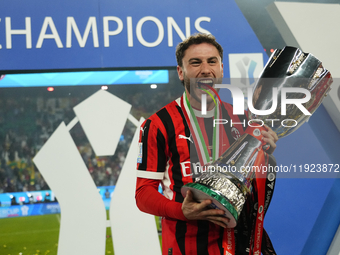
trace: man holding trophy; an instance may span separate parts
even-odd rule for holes
[[[230,254],[276,254],[267,234],[263,229],[263,218],[272,197],[275,179],[275,173],[271,171],[257,173],[250,171],[242,171],[245,167],[275,165],[275,159],[271,154],[275,151],[278,134],[272,130],[282,130],[274,125],[270,128],[256,115],[234,115],[232,106],[220,100],[216,87],[222,82],[223,72],[223,50],[212,35],[197,34],[188,38],[178,45],[176,51],[178,77],[186,88],[183,96],[164,107],[145,121],[141,126],[137,170],[136,202],[141,211],[162,217],[162,243],[163,255],[205,254],[209,255]],[[279,92],[283,86],[279,82],[269,85],[264,82],[255,88],[253,103],[255,109],[266,110],[273,104],[267,102],[271,94],[267,86],[275,86]],[[280,54],[276,53],[267,63],[265,70],[272,68],[276,61],[281,62]],[[302,57],[292,55],[296,67],[290,67],[293,73],[307,57]],[[330,83],[323,84],[322,97],[317,93],[313,94],[319,101],[328,90]],[[217,119],[222,119],[235,125],[216,125]],[[311,102],[308,107],[311,113],[319,105]],[[319,76],[314,81],[326,75],[326,71],[317,69]],[[161,182],[165,196],[158,193],[158,187]],[[284,52],[284,63],[292,63]],[[302,122],[301,115],[293,120]],[[286,129],[282,132],[290,133]],[[215,171],[220,168],[224,171]],[[255,118],[254,122],[248,121]]]

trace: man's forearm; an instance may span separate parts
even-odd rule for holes
[[[168,199],[158,192],[158,187],[160,182],[158,180],[154,180],[142,178],[137,178],[136,193],[135,195],[137,207],[142,211],[153,215],[166,217],[185,221],[187,220],[183,214],[181,207],[182,207],[182,204],[178,202],[172,201]]]

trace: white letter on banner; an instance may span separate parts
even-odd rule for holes
[[[201,22],[203,21],[210,22],[211,18],[209,17],[199,17],[195,22],[195,27],[197,31],[202,33],[211,34],[208,30],[203,29],[200,25]]]
[[[155,47],[161,43],[164,37],[164,29],[162,24],[160,20],[152,16],[145,16],[147,17],[143,17],[137,24],[136,28],[136,32],[137,38],[141,44],[147,47]],[[157,25],[158,29],[158,37],[156,41],[151,43],[145,41],[142,35],[142,27],[145,21],[152,21]]]
[[[185,38],[190,36],[190,18],[188,17],[185,18],[185,23],[186,37],[183,33],[173,18],[174,17],[167,17],[167,21],[168,39],[168,45],[169,47],[173,47],[173,36],[172,29],[173,27],[183,42],[185,39]]]
[[[109,47],[110,45],[109,40],[109,36],[111,36],[119,34],[123,29],[123,24],[122,20],[117,17],[113,16],[107,16],[103,17],[103,24],[104,42],[104,47]],[[113,31],[110,31],[109,28],[109,21],[115,21],[117,24],[117,29]]]
[[[275,87],[273,87],[272,92],[272,97],[273,99],[272,104],[270,109],[266,110],[258,110],[254,108],[252,100],[249,100],[253,98],[252,87],[248,88],[248,106],[250,112],[257,115],[268,115],[272,113],[276,110],[277,106],[277,99],[278,89]]]
[[[12,47],[12,38],[11,36],[15,34],[18,35],[22,34],[26,35],[26,48],[28,49],[32,48],[31,26],[31,19],[30,17],[26,17],[25,20],[25,29],[21,30],[18,29],[14,30],[11,29],[11,19],[10,17],[6,17],[5,19],[6,29],[6,47],[7,49],[11,49]]]
[[[88,23],[87,23],[83,37],[83,39],[81,36],[78,28],[76,23],[74,19],[74,17],[67,17],[67,28],[66,43],[66,47],[69,48],[72,46],[72,28],[76,37],[80,47],[85,47],[86,42],[90,32],[91,27],[92,27],[92,31],[93,41],[94,47],[99,47],[98,34],[97,30],[96,17],[89,17]]]
[[[309,101],[311,97],[310,91],[306,90],[308,89],[300,88],[294,88],[290,87],[292,88],[282,88],[281,93],[281,98],[282,104],[281,111],[281,115],[286,115],[286,105],[289,104],[294,104],[300,109],[303,114],[307,115],[311,115],[311,113],[301,104],[304,103],[305,103]],[[306,97],[304,98],[299,99],[297,98],[287,99],[286,96],[287,93],[302,93],[306,95]]]
[[[133,32],[132,21],[132,17],[130,16],[128,17],[127,18],[127,31],[128,43],[128,47],[133,47]]]
[[[217,84],[216,83],[215,88],[225,88],[229,89],[232,94],[233,102],[233,114],[236,115],[244,115],[244,96],[242,90],[236,86],[228,84]]]
[[[63,48],[63,45],[60,38],[54,23],[52,17],[45,17],[44,22],[42,26],[38,40],[36,46],[36,48],[41,48],[43,43],[44,39],[54,39],[56,43],[58,48]],[[50,27],[52,34],[46,34],[47,29],[48,25]]]

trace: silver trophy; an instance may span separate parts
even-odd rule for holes
[[[311,116],[304,114],[298,106],[293,104],[287,104],[286,115],[281,115],[281,99],[282,93],[287,97],[283,99],[304,99],[307,95],[303,93],[286,93],[287,88],[302,88],[309,91],[311,96],[309,101],[301,104],[310,114],[314,113],[330,89],[332,78],[330,72],[323,67],[321,61],[311,54],[302,52],[299,48],[285,47],[286,48],[274,51],[261,74],[254,88],[252,101],[254,109],[262,111],[271,109],[275,101],[278,107],[271,113],[267,115],[248,113],[248,120],[255,123],[246,129],[245,133],[224,152],[219,159],[204,167],[208,170],[200,175],[193,183],[189,183],[183,186],[181,192],[184,197],[188,189],[192,191],[196,200],[201,201],[208,199],[212,200],[211,207],[225,210],[225,216],[230,219],[229,228],[235,228],[244,205],[253,188],[252,181],[256,176],[254,170],[258,165],[275,164],[274,156],[266,154],[263,148],[264,144],[261,140],[261,131],[263,123],[270,120],[270,126],[280,139],[296,130]],[[275,99],[273,91],[277,91]],[[270,178],[269,174],[264,178]]]
[[[302,105],[312,114],[315,112],[330,89],[330,86],[333,81],[330,72],[323,67],[321,61],[311,54],[302,52],[301,50],[293,47],[286,47],[283,49],[274,51],[261,74],[254,89],[252,101],[254,108],[258,110],[265,110],[270,108],[273,102],[272,94],[273,88],[277,89],[277,107],[275,111],[269,115],[262,116],[251,113],[248,119],[259,119],[263,120],[270,119],[278,120],[272,122],[271,128],[280,138],[292,133],[300,127],[310,116],[303,114],[301,110],[295,105],[287,105],[286,115],[281,115],[281,95],[283,89],[292,88],[302,88],[308,90],[311,95],[311,99]],[[287,99],[303,99],[306,95],[302,93],[287,93]],[[290,119],[292,123],[287,123],[283,126],[281,122]]]

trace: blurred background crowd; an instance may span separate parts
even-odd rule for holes
[[[52,93],[16,93],[17,88],[10,89],[9,93],[2,93],[0,99],[0,193],[20,192],[24,191],[49,190],[48,184],[35,166],[32,160],[36,154],[53,133],[62,121],[67,125],[75,116],[72,108],[97,91],[100,87],[89,86],[88,88],[70,92],[64,91],[60,88]],[[136,128],[131,122],[127,120],[114,156],[99,157],[95,155],[79,122],[69,131],[94,181],[97,186],[112,186],[116,184]],[[138,120],[142,117],[147,118],[154,112],[181,95],[183,90],[181,85],[172,86],[167,84],[158,87],[158,89],[151,90],[149,85],[114,85],[108,87],[108,91],[132,105],[131,114]]]

